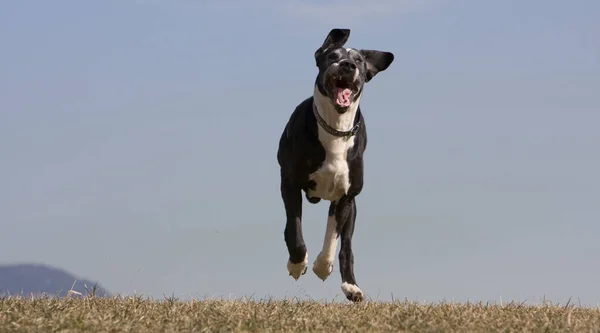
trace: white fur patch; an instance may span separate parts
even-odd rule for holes
[[[338,240],[338,234],[336,228],[337,224],[335,216],[328,216],[326,231],[324,239],[322,251],[319,254],[313,264],[313,272],[321,279],[325,281],[332,272]]]
[[[347,151],[354,146],[354,136],[346,137],[339,137],[331,135],[318,124],[318,138],[326,152],[325,160],[321,168],[309,175],[309,179],[315,181],[316,185],[314,190],[309,190],[309,196],[316,197],[331,201],[336,201],[346,194],[350,186],[349,175],[349,167],[347,161]],[[336,111],[330,98],[321,94],[316,86],[313,96],[317,110],[325,122],[331,127],[340,131],[349,131],[353,126],[360,99],[360,97],[350,105],[348,109],[344,114],[340,114]]]
[[[305,272],[308,264],[308,255],[307,252],[304,259],[302,262],[295,264],[288,260],[287,267],[289,274],[296,280]]]
[[[354,301],[362,301],[364,297],[364,296],[361,290],[358,286],[346,282],[342,283],[341,288],[346,297],[349,298]]]

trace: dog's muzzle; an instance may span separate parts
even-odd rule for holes
[[[339,63],[336,73],[329,74],[326,86],[331,93],[334,104],[339,107],[346,108],[350,106],[353,101],[353,96],[358,92],[360,83],[359,81],[357,68],[355,64],[349,61],[343,61]]]

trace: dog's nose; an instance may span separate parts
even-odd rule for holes
[[[342,61],[339,66],[343,69],[350,70],[350,71],[354,71],[357,67],[356,66],[353,62],[347,61]]]

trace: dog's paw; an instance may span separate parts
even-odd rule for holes
[[[364,300],[364,296],[363,293],[358,286],[344,282],[341,287],[341,288],[345,295],[347,299],[353,302],[360,302]]]
[[[333,261],[330,261],[319,254],[313,264],[313,268],[312,269],[315,274],[322,280],[325,281],[332,272],[333,270]]]
[[[298,263],[295,264],[288,260],[287,267],[290,276],[292,276],[296,281],[302,275],[306,274],[308,263],[308,255],[306,254],[304,259],[302,262]]]

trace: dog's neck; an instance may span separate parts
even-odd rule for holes
[[[317,111],[323,120],[332,128],[339,131],[348,131],[353,128],[360,100],[361,95],[354,101],[350,105],[345,113],[341,114],[337,112],[330,98],[322,94],[319,90],[317,86],[315,86],[313,97]]]

